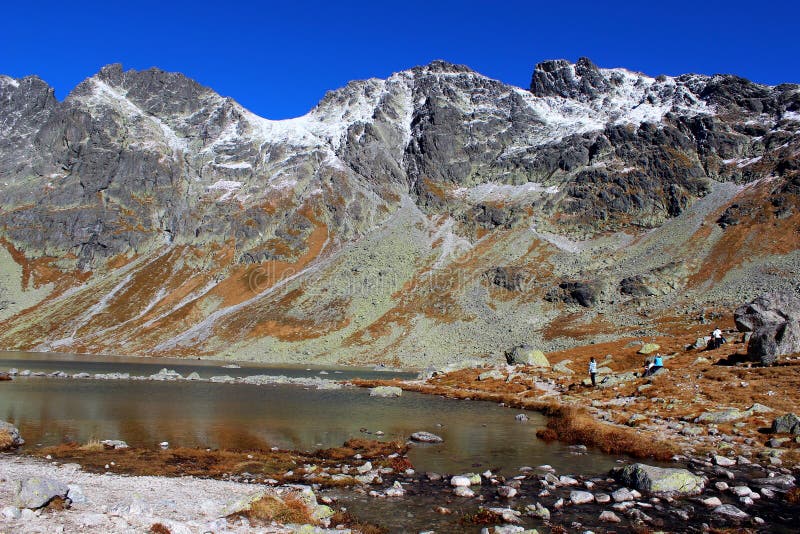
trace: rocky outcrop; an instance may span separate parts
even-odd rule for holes
[[[549,289],[545,296],[545,300],[551,302],[555,302],[559,301],[568,304],[577,304],[584,307],[590,307],[595,304],[597,296],[597,290],[594,284],[576,281],[563,281],[555,288]]]
[[[736,309],[734,319],[738,330],[742,332],[751,332],[748,344],[748,356],[758,360],[764,365],[770,365],[776,362],[781,356],[800,352],[800,297],[793,293],[783,292],[775,292],[760,296],[748,304],[743,305]]]
[[[783,433],[800,434],[800,418],[793,413],[789,413],[774,420],[772,424],[772,432],[777,433]]]

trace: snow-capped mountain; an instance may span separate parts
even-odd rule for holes
[[[796,285],[797,242],[770,246],[740,231],[791,233],[797,209],[800,91],[797,85],[763,86],[729,75],[648,76],[621,69],[600,69],[584,58],[573,64],[560,59],[536,65],[530,89],[509,86],[461,66],[438,61],[381,79],[358,80],[328,94],[306,116],[278,121],[262,118],[184,76],[155,69],[139,72],[112,65],[82,83],[61,103],[39,78],[0,78],[0,232],[4,249],[0,347],[147,354],[236,354],[261,359],[382,360],[408,363],[496,353],[512,338],[554,348],[571,342],[569,335],[551,330],[558,320],[579,310],[583,321],[598,321],[607,310],[618,312],[620,324],[638,326],[641,308],[690,309],[746,296],[769,284]],[[750,261],[739,257],[752,241]],[[722,262],[713,247],[727,246]],[[781,269],[792,274],[769,278]]]

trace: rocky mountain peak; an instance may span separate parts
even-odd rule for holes
[[[530,88],[531,92],[537,96],[557,96],[568,98],[581,99],[585,97],[594,97],[599,93],[607,91],[611,84],[592,61],[585,57],[581,57],[575,64],[563,59],[545,61],[537,64],[533,74]]]

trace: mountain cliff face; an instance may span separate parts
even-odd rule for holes
[[[768,88],[734,76],[650,77],[620,69],[600,69],[584,58],[573,64],[559,59],[537,65],[529,90],[510,86],[463,67],[439,61],[379,79],[356,81],[330,93],[304,117],[280,121],[265,120],[184,76],[153,69],[137,73],[112,64],[79,85],[62,103],[38,77],[0,80],[0,348],[150,355],[209,355],[265,360],[424,365],[469,357],[498,357],[510,345],[527,342],[552,350],[588,340],[655,333],[664,319],[693,320],[707,308],[735,305],[768,288],[797,288],[800,280],[800,86],[788,84]]]

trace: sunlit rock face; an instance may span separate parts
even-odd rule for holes
[[[763,86],[730,75],[653,77],[620,69],[603,69],[585,59],[546,61],[535,68],[530,89],[509,86],[461,66],[438,61],[381,79],[360,80],[329,93],[306,116],[278,121],[264,119],[182,75],[153,69],[139,72],[112,65],[82,83],[61,103],[47,84],[35,77],[0,79],[0,348],[133,354],[226,355],[262,360],[370,362],[417,366],[485,357],[501,360],[506,350],[524,343],[551,351],[581,342],[656,332],[656,315],[693,317],[709,304],[734,306],[769,289],[795,290],[798,283],[800,91],[797,85]]]

